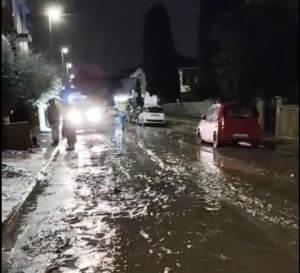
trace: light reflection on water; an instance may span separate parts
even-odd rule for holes
[[[176,146],[171,149],[161,149],[147,141],[152,136],[150,130],[142,128],[131,129],[138,132],[137,138],[128,136],[128,132],[124,132],[117,126],[107,138],[97,135],[80,138],[76,148],[76,152],[67,159],[69,168],[77,164],[78,175],[71,182],[74,196],[66,211],[63,221],[70,225],[63,231],[60,223],[56,227],[60,235],[66,233],[70,238],[70,247],[62,251],[69,259],[75,259],[73,271],[68,265],[61,265],[62,272],[118,272],[126,273],[179,272],[216,272],[257,272],[256,268],[260,268],[262,272],[277,272],[274,267],[265,261],[277,255],[272,255],[274,244],[267,235],[271,227],[260,222],[256,225],[247,220],[246,213],[253,214],[257,220],[263,219],[267,222],[270,218],[266,211],[266,204],[251,194],[251,187],[243,187],[234,180],[224,174],[221,154],[207,147],[197,150],[193,155],[193,162],[189,158],[183,160]],[[57,237],[45,237],[41,242],[37,240],[37,244],[44,244]],[[291,261],[288,252],[283,260]],[[58,255],[53,262],[60,262]],[[49,227],[57,225],[54,221]],[[197,161],[194,157],[197,152]],[[61,264],[67,263],[65,259]]]
[[[216,150],[210,149],[207,147],[203,148],[199,148],[197,151],[197,159],[203,164],[201,164],[205,169],[207,172],[216,174],[216,175],[220,174],[221,171],[217,164],[218,153]]]

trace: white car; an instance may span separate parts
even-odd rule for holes
[[[157,106],[153,106],[151,107],[143,107],[143,108],[140,114],[139,112],[138,119],[138,123],[139,125],[152,124],[160,124],[164,125],[165,123],[165,115],[163,111],[162,107]]]

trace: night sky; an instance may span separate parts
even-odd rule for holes
[[[69,0],[62,1],[43,0],[31,0],[33,32],[33,46],[38,51],[45,51],[49,44],[48,27],[48,23],[47,19],[44,15],[46,7],[56,3],[64,8],[64,10],[67,14],[60,23],[53,25],[54,35],[54,42],[58,49],[61,45],[66,45],[70,47],[70,60],[78,67],[84,67],[89,69],[96,76],[100,76],[116,74],[121,70],[134,67],[142,62],[142,43],[143,29],[146,12],[155,4],[162,2],[166,5],[170,18],[173,35],[175,42],[176,50],[182,54],[192,57],[196,57],[196,51],[198,12],[198,0],[166,0],[162,1],[150,0]]]

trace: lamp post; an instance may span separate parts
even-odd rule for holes
[[[70,74],[70,83],[75,77],[75,75],[74,74]]]
[[[62,62],[63,67],[64,65],[64,54],[67,54],[69,51],[67,47],[63,47],[62,49],[61,47],[61,52]]]
[[[49,29],[50,43],[50,51],[52,55],[53,53],[53,45],[52,28],[52,24],[53,22],[57,22],[61,19],[62,13],[62,9],[59,7],[51,7],[46,10],[46,14],[48,18]]]
[[[67,78],[69,75],[69,69],[73,68],[72,67],[72,63],[67,63],[66,66]]]

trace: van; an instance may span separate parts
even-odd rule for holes
[[[202,118],[199,123],[196,130],[196,140],[199,144],[203,141],[212,143],[214,148],[229,142],[236,143],[243,141],[252,144],[252,146],[258,146],[260,142],[262,134],[258,112],[255,106],[232,103],[218,103],[210,106],[206,114]]]

